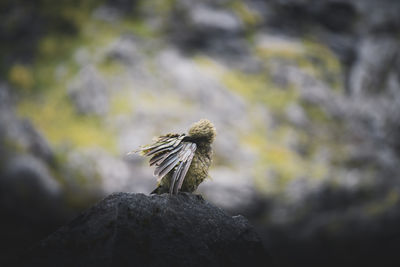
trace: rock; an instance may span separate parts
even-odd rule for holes
[[[7,207],[7,209],[11,210],[18,207],[25,211],[25,217],[29,217],[36,218],[50,210],[54,212],[56,209],[55,202],[61,193],[61,185],[51,176],[50,171],[42,161],[30,155],[26,155],[24,156],[18,156],[9,160],[3,173],[0,173],[1,196],[0,198],[2,201],[0,207]]]
[[[226,54],[233,56],[236,54],[241,54],[247,48],[246,43],[240,39],[245,29],[245,25],[240,17],[232,11],[220,4],[214,3],[204,3],[200,4],[196,2],[182,0],[177,3],[173,13],[167,22],[170,41],[184,50],[194,50],[198,49],[211,51],[217,55]]]
[[[68,93],[76,107],[79,112],[83,114],[88,114],[103,115],[107,113],[109,108],[109,98],[105,84],[101,76],[93,66],[88,65],[82,69],[78,75],[77,79],[73,82],[69,88]],[[84,56],[80,56],[81,58]]]
[[[38,157],[39,157],[49,163],[54,163],[54,153],[52,148],[47,139],[43,135],[43,134],[36,129],[32,122],[28,119],[23,119],[20,123],[21,130],[18,132],[23,134],[26,140],[25,145],[29,150],[33,154]]]
[[[100,6],[94,10],[92,15],[94,18],[108,22],[114,23],[120,20],[122,13],[123,13],[121,9],[120,11],[118,8],[105,5],[102,5]]]
[[[118,61],[124,64],[129,67],[135,63],[135,61],[139,61],[140,59],[140,52],[137,46],[135,38],[131,35],[125,34],[118,39],[112,43],[108,49],[107,55],[107,59]]]
[[[0,259],[0,266],[14,266],[5,263],[22,250],[39,241],[43,236],[47,235],[59,227],[65,220],[65,209],[62,205],[62,187],[52,176],[49,170],[43,161],[31,155],[17,156],[6,160],[4,169],[0,169],[0,211],[1,223],[0,236],[1,236],[0,247],[1,252]]]
[[[291,104],[287,107],[286,111],[286,115],[288,119],[292,124],[297,126],[300,127],[305,127],[308,125],[309,121],[309,120],[303,109],[300,105],[296,104]]]
[[[397,74],[398,72],[397,67],[395,63],[399,53],[399,43],[396,37],[381,34],[376,36],[369,36],[362,41],[359,46],[359,53],[358,58],[353,67],[349,77],[350,81],[349,88],[352,94],[360,96],[361,95],[373,95],[380,94],[385,91],[391,73]]]
[[[259,198],[253,181],[251,175],[247,174],[249,169],[244,166],[240,169],[233,171],[229,168],[224,167],[214,168],[210,171],[210,179],[206,179],[199,187],[197,192],[201,193],[208,201],[221,207],[226,211],[233,214],[239,212],[247,217],[251,217],[255,214],[259,215],[261,202]]]
[[[25,155],[21,156],[18,156],[9,160],[5,171],[5,175],[14,183],[20,177],[25,180],[22,184],[28,183],[30,188],[35,184],[34,190],[37,192],[42,193],[42,189],[46,192],[50,193],[50,195],[57,195],[60,189],[60,185],[56,181],[51,175],[47,167],[43,162],[36,158],[30,155]],[[32,179],[32,183],[27,181]]]
[[[242,25],[239,19],[231,13],[230,13],[225,10],[218,10],[205,6],[200,6],[192,9],[189,16],[194,27],[203,29],[206,31],[228,31],[237,32],[242,30]]]
[[[126,15],[135,11],[136,10],[136,6],[139,5],[139,1],[135,0],[109,0],[105,1],[106,6],[102,8],[115,9],[114,13],[115,12],[117,11],[123,15]]]
[[[201,196],[185,193],[173,196],[167,194],[148,196],[142,194],[122,193],[113,193],[42,241],[29,252],[24,263],[31,266],[180,266],[268,266],[267,259],[262,243],[255,231],[246,219],[240,215],[231,217],[221,210],[204,201]]]
[[[12,91],[6,84],[0,84],[0,141],[1,145],[0,152],[0,158],[4,158],[3,162],[10,158],[9,154],[15,154],[16,147],[20,150],[29,152],[49,163],[54,163],[54,153],[49,143],[43,135],[38,131],[30,120],[25,118],[21,120],[15,113],[14,103],[15,101],[13,95],[9,93]]]
[[[156,179],[152,179],[151,170],[146,166],[142,166],[143,158],[138,155],[125,156],[124,159],[113,156],[106,151],[100,148],[87,148],[70,152],[67,157],[65,168],[68,172],[67,177],[73,177],[74,173],[79,173],[85,179],[85,183],[80,183],[73,179],[67,179],[68,185],[76,188],[75,193],[78,188],[86,193],[91,192],[96,196],[100,191],[103,196],[121,190],[137,193],[142,192],[151,192],[156,186]]]

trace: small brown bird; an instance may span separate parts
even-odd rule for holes
[[[144,156],[152,156],[149,162],[150,166],[155,165],[154,175],[158,177],[158,185],[156,189],[151,192],[151,194],[160,194],[168,192],[171,194],[176,194],[180,191],[189,192],[195,191],[200,183],[208,177],[208,170],[211,164],[212,158],[212,149],[211,145],[215,138],[216,132],[214,125],[208,119],[202,119],[192,125],[187,134],[168,134],[160,136],[156,139],[154,143],[143,147],[138,150],[132,152],[139,152]]]

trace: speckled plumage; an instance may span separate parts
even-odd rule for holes
[[[150,165],[156,165],[155,175],[159,177],[158,187],[151,193],[160,194],[169,192],[175,194],[179,191],[192,192],[196,190],[200,183],[204,181],[208,176],[208,170],[211,164],[213,151],[211,145],[215,138],[216,132],[214,125],[208,120],[202,119],[192,125],[188,132],[188,135],[182,134],[169,134],[158,137],[153,144],[144,147],[140,150],[144,156],[153,156],[150,160]],[[188,166],[187,173],[185,173],[185,163]],[[171,165],[169,162],[173,162]]]

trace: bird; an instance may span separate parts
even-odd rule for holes
[[[154,176],[158,177],[157,182],[157,187],[149,194],[159,194],[168,193],[175,196],[179,191],[192,193],[196,190],[200,183],[204,181],[208,176],[208,171],[212,161],[213,150],[211,146],[216,136],[216,130],[213,124],[207,119],[202,119],[197,122],[192,124],[187,134],[169,133],[158,137],[154,139],[152,144],[143,146],[129,153],[139,153],[143,156],[150,157],[149,166],[156,166],[154,172]]]

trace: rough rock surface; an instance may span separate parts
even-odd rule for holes
[[[198,191],[209,201],[229,212],[246,216],[260,231],[277,266],[327,266],[326,257],[331,266],[368,266],[389,266],[386,262],[395,261],[391,266],[400,266],[398,254],[400,210],[400,48],[400,1],[386,0],[244,0],[182,0],[166,1],[146,0],[90,1],[92,8],[83,8],[72,1],[59,1],[56,9],[49,1],[39,1],[34,5],[21,5],[18,1],[2,0],[0,34],[0,142],[0,209],[0,267],[4,258],[12,257],[64,224],[67,219],[103,196],[116,191],[151,192],[156,182],[144,159],[137,156],[122,157],[129,151],[149,142],[151,137],[172,131],[183,132],[194,121],[206,117],[215,123],[218,133],[210,179],[201,184]]]
[[[205,201],[201,196],[183,193],[173,197],[167,194],[161,195],[147,196],[142,194],[124,193],[114,193],[103,200],[42,241],[30,251],[25,264],[32,266],[246,266],[268,266],[267,259],[261,240],[245,218],[239,215],[231,217],[221,210]]]

